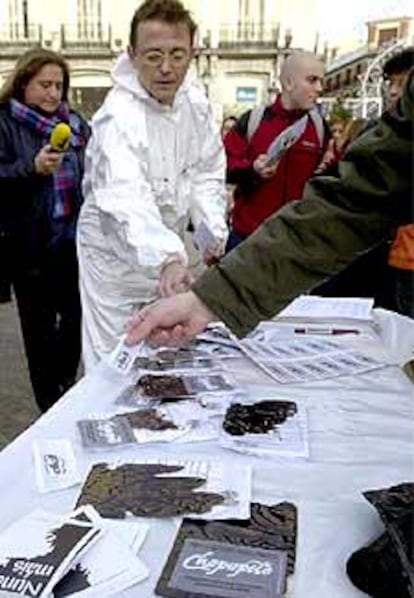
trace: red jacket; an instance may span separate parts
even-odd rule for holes
[[[274,178],[262,180],[253,170],[253,163],[257,156],[266,152],[272,141],[285,129],[303,116],[304,112],[296,110],[285,110],[278,95],[275,102],[265,110],[262,120],[249,143],[246,137],[250,111],[244,114],[227,134],[224,140],[227,157],[227,182],[236,185],[234,208],[232,214],[232,227],[235,233],[246,236],[252,233],[264,220],[287,202],[301,198],[304,186],[320,162],[326,148],[329,135],[325,136],[324,147],[320,147],[316,130],[310,118],[302,137],[282,156]]]

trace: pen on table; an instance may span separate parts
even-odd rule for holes
[[[358,334],[361,332],[357,329],[337,328],[328,328],[306,327],[302,327],[300,328],[295,328],[294,331],[295,334],[322,335],[331,335],[352,334]]]

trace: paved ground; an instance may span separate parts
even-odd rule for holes
[[[39,413],[33,399],[24,356],[17,313],[14,303],[0,305],[0,448],[2,448],[37,418]]]

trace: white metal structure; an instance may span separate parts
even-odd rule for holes
[[[351,112],[354,118],[361,118],[366,119],[377,118],[382,114],[384,101],[383,92],[383,68],[386,62],[393,56],[409,45],[413,45],[414,41],[408,37],[399,40],[383,48],[371,61],[367,69],[361,77],[361,84],[360,88],[357,92],[357,97],[343,99],[342,103],[343,107]],[[318,102],[325,117],[329,117],[333,108],[337,101],[337,97],[321,97]]]

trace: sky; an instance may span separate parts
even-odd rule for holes
[[[340,41],[344,39],[355,37],[363,39],[366,29],[364,25],[367,20],[371,20],[399,16],[414,16],[414,0],[316,0],[317,8],[317,20],[322,37],[330,41]]]

